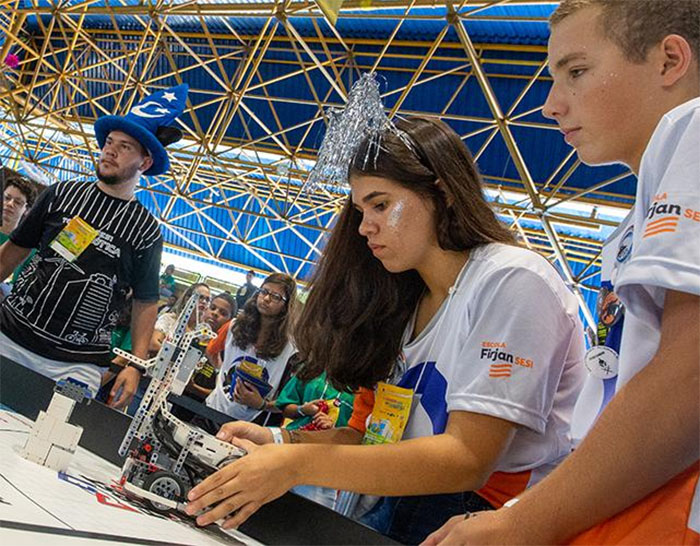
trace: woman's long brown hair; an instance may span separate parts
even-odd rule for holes
[[[275,358],[281,353],[290,339],[296,313],[296,282],[291,276],[280,273],[273,273],[264,279],[262,285],[273,283],[282,286],[287,300],[283,311],[273,319],[273,325],[267,330],[267,334],[256,347],[256,357],[267,360]],[[243,349],[256,344],[261,325],[261,316],[257,306],[257,294],[247,300],[243,308],[243,312],[235,319],[231,328],[233,344]]]
[[[359,387],[373,388],[379,382],[388,378],[400,352],[403,333],[425,287],[424,282],[415,270],[398,273],[389,273],[373,255],[358,231],[362,217],[348,198],[339,216],[311,284],[310,292],[294,335],[300,358],[308,363],[299,375],[303,379],[312,378],[324,371],[337,388],[354,391]],[[350,166],[349,177],[374,176],[389,179],[433,202],[435,226],[440,248],[451,251],[465,251],[490,242],[515,243],[513,235],[496,217],[483,195],[480,176],[469,151],[459,137],[443,122],[432,118],[415,117],[397,122],[397,127],[407,135],[412,144],[413,151],[394,133],[384,134],[379,144],[368,139],[360,148]]]

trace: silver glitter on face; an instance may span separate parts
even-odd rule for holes
[[[387,222],[387,227],[392,230],[396,231],[403,215],[403,212],[405,204],[403,200],[396,203],[390,213]]]
[[[362,163],[364,167],[371,161],[376,162],[381,145],[382,136],[388,131],[398,136],[409,149],[413,150],[410,138],[406,133],[398,129],[386,115],[381,98],[378,82],[373,74],[364,74],[352,87],[346,106],[341,110],[333,109],[328,112],[329,122],[326,133],[317,157],[317,161],[304,186],[305,191],[310,193],[316,190],[320,185],[327,184],[342,186],[348,186],[348,169],[363,141],[369,137],[372,141],[372,145],[368,147],[368,152]]]

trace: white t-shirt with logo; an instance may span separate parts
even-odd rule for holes
[[[631,245],[625,244],[617,253],[603,254],[604,266],[614,272],[616,291],[625,307],[624,322],[620,339],[619,370],[616,387],[618,391],[653,359],[659,347],[666,290],[672,290],[698,295],[700,291],[700,159],[698,136],[700,132],[700,99],[694,99],[667,113],[656,128],[643,155],[640,167],[635,206],[625,233],[632,229]],[[685,489],[682,495],[678,490],[684,483],[669,482],[654,493],[657,502],[636,504],[604,524],[608,530],[595,529],[595,536],[628,536],[635,521],[644,518],[646,529],[655,529],[657,524],[663,526],[663,536],[672,537],[679,543],[686,538],[692,540],[685,530],[676,528],[678,512],[687,511],[687,527],[700,534],[700,482],[696,482],[694,490]],[[598,409],[593,405],[588,408],[597,413]],[[620,247],[611,241],[610,248]],[[670,506],[667,498],[675,499]]]
[[[450,295],[423,331],[413,341],[407,341],[414,324],[409,324],[403,346],[406,367],[396,384],[417,391],[403,439],[441,434],[445,429],[449,411],[466,411],[498,417],[519,425],[510,447],[497,464],[495,471],[520,472],[557,462],[571,451],[570,422],[574,405],[584,377],[582,362],[585,349],[582,325],[578,316],[577,300],[567,288],[555,268],[543,257],[526,249],[500,244],[489,244],[473,250]]]
[[[652,136],[641,161],[634,214],[634,233],[631,252],[627,260],[620,266],[617,276],[617,291],[626,308],[625,322],[620,353],[620,369],[617,387],[618,390],[651,361],[659,346],[665,293],[668,289],[699,295],[700,288],[700,97],[677,107],[664,116]]]
[[[229,328],[222,360],[222,366],[217,376],[216,385],[205,401],[207,406],[226,414],[237,420],[252,421],[262,412],[258,410],[233,401],[233,390],[232,379],[234,367],[245,361],[262,367],[263,379],[273,387],[269,397],[274,397],[280,386],[288,360],[296,352],[296,348],[290,340],[280,354],[274,359],[266,360],[258,358],[253,344],[244,350],[233,343],[231,329]]]

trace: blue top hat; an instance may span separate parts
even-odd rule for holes
[[[186,83],[175,87],[157,92],[146,97],[125,116],[118,116],[110,115],[99,118],[94,124],[95,136],[101,149],[111,131],[122,131],[135,139],[149,151],[154,164],[143,174],[151,176],[162,174],[168,170],[170,165],[165,146],[157,136],[158,129],[169,126],[184,110],[189,87]]]

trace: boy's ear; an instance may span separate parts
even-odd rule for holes
[[[664,86],[670,87],[675,84],[680,80],[691,70],[693,63],[697,63],[689,43],[684,37],[676,34],[672,34],[665,37],[659,45],[659,50],[661,65],[661,75]]]

